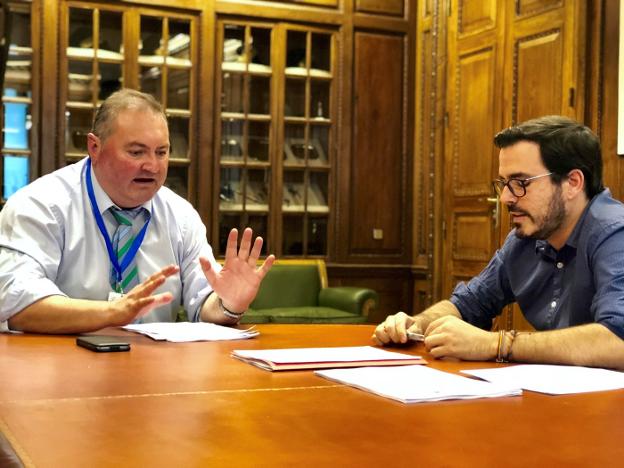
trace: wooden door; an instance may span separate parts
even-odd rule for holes
[[[469,279],[480,271],[486,264],[499,241],[496,224],[493,220],[495,206],[488,201],[492,196],[491,181],[497,173],[496,153],[492,144],[492,137],[502,124],[503,27],[504,21],[503,0],[453,0],[448,25],[448,68],[444,187],[444,208],[443,274],[442,285],[443,297],[447,297],[457,282]]]
[[[514,2],[458,0],[453,2],[448,29],[449,68],[445,171],[443,293],[447,296],[458,281],[467,280],[481,271],[511,229],[507,211],[500,207],[489,182],[498,174],[498,151],[491,142],[494,134],[503,128],[541,115],[560,114],[583,120],[583,76],[581,72],[584,53],[584,5],[578,0],[518,0]],[[518,309],[510,308],[501,317],[499,325],[506,328],[529,328]]]

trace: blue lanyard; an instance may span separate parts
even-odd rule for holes
[[[95,196],[91,176],[91,159],[89,158],[86,163],[86,182],[87,190],[91,205],[92,211],[99,229],[105,241],[110,261],[115,271],[116,281],[117,285],[116,290],[121,293],[121,287],[122,273],[133,260],[136,255],[145,236],[151,217],[148,213],[148,218],[143,227],[134,240],[131,246],[125,255],[120,266],[117,257],[114,251],[112,243],[105,226],[103,218],[99,210]]]

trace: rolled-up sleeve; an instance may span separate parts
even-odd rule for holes
[[[504,266],[505,246],[501,250],[497,251],[483,271],[468,282],[461,282],[455,288],[449,300],[459,309],[464,321],[483,329],[491,329],[492,321],[501,312],[504,307],[513,301],[513,295],[510,289]]]

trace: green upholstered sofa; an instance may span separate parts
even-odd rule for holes
[[[263,280],[257,295],[240,323],[366,323],[369,312],[378,305],[378,294],[371,289],[352,287],[328,287],[326,266],[323,260],[278,260]]]

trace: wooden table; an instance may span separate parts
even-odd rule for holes
[[[261,335],[256,339],[232,342],[173,343],[157,342],[139,335],[128,335],[133,350],[126,353],[94,353],[76,346],[73,336],[0,335],[0,429],[26,466],[51,467],[88,467],[314,466],[616,466],[624,461],[624,390],[565,396],[549,396],[526,391],[523,396],[407,405],[320,378],[309,371],[270,373],[229,357],[232,349],[366,345],[374,327],[366,325],[259,325]],[[425,356],[433,367],[451,372],[497,364],[437,361],[430,358],[421,344],[414,344],[400,350]]]

